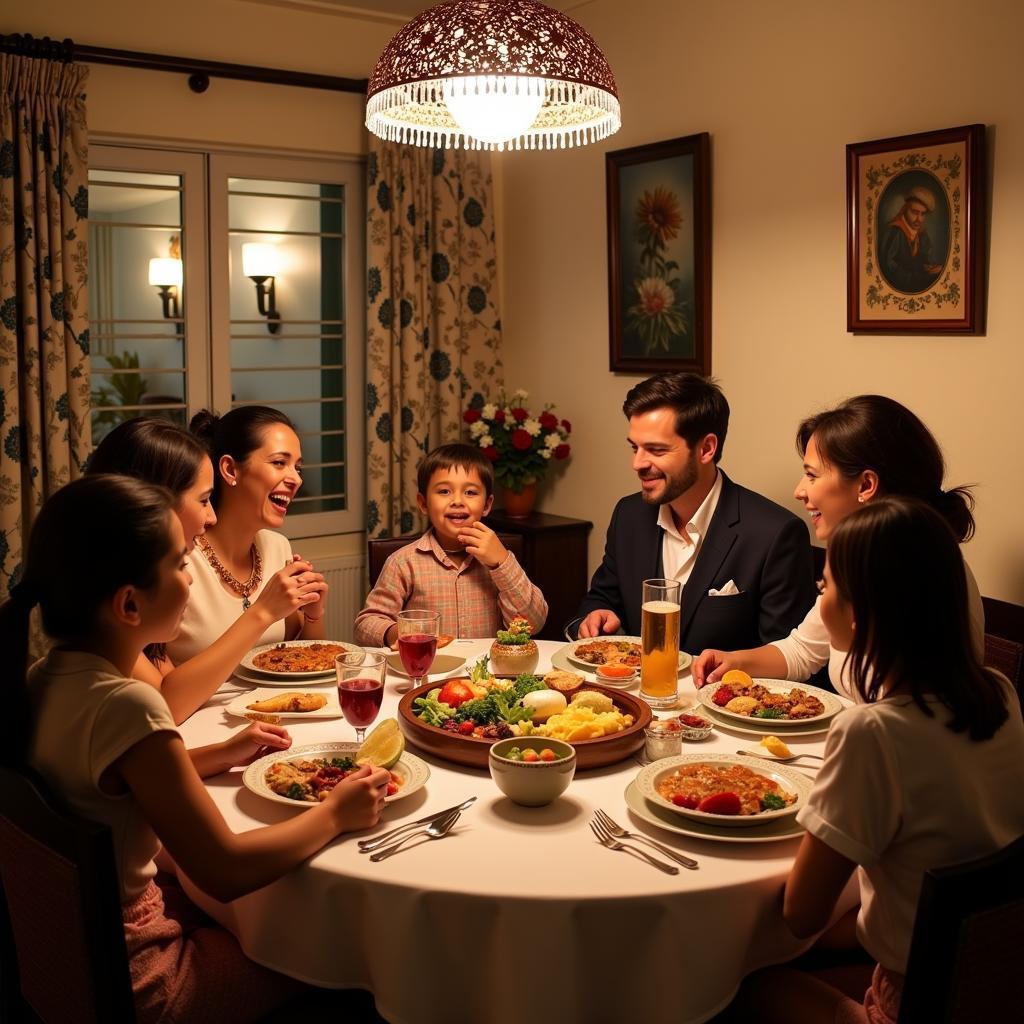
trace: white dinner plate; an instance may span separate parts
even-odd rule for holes
[[[811,725],[827,725],[836,714],[843,709],[843,704],[834,693],[812,686],[785,680],[756,678],[752,682],[765,686],[771,693],[786,694],[793,688],[799,688],[809,695],[816,697],[822,702],[824,709],[821,714],[800,719],[759,718],[730,711],[715,704],[713,698],[720,686],[727,685],[720,682],[702,687],[698,692],[698,699],[701,704],[727,720],[750,723],[755,722],[760,723],[759,728],[770,731],[776,728],[787,731]]]
[[[230,714],[244,719],[250,712],[273,715],[279,718],[290,720],[340,718],[342,714],[338,701],[336,692],[332,687],[331,691],[320,691],[327,699],[327,704],[321,709],[305,712],[252,712],[248,705],[280,695],[277,689],[259,689],[241,694],[223,708]],[[294,686],[295,692],[300,692],[300,687]]]
[[[798,838],[804,833],[803,827],[799,825],[793,816],[771,822],[740,829],[719,827],[680,817],[672,812],[647,801],[641,794],[635,783],[631,781],[625,790],[625,800],[629,809],[637,818],[665,831],[688,837],[728,843],[766,843]]]
[[[576,657],[575,652],[577,647],[600,640],[619,641],[633,643],[641,646],[641,638],[636,636],[614,635],[575,640],[565,645],[552,655],[552,663],[554,667],[565,668],[572,671],[578,671],[581,667],[594,674],[597,666],[580,658]],[[686,652],[680,651],[678,657],[678,671],[682,671],[689,667],[692,661],[692,656]],[[566,664],[556,664],[556,658],[568,663]],[[599,680],[602,684],[607,685],[608,680]],[[631,683],[636,681],[637,677],[626,682]],[[637,671],[639,676],[639,665]]]
[[[801,737],[820,736],[828,733],[833,718],[806,724],[793,723],[784,731],[774,729],[779,720],[752,719],[741,716],[727,716],[718,714],[718,709],[702,703],[700,711],[719,728],[729,730],[746,735],[754,735],[760,737],[774,733],[786,739]]]
[[[295,679],[290,677],[280,678],[269,677],[245,670],[238,666],[233,674],[236,679],[249,686],[297,689],[316,689],[327,685],[336,686],[336,673],[332,671],[331,673],[306,679]]]
[[[337,646],[346,651],[359,652],[363,649],[353,644],[335,640],[304,640],[300,639],[260,645],[249,651],[241,660],[240,664],[250,675],[275,679],[303,680],[326,677],[334,678],[335,672],[333,664],[327,669],[305,672],[280,672],[258,667],[253,660],[261,654],[279,647],[289,649],[307,647],[317,644]]]
[[[307,809],[316,805],[311,802],[294,800],[273,792],[264,779],[266,771],[275,762],[312,758],[351,757],[357,750],[359,745],[353,742],[335,742],[302,746],[264,756],[248,766],[243,772],[242,782],[251,792],[266,799],[299,809]],[[403,784],[395,795],[386,798],[386,802],[392,802],[415,793],[424,786],[431,773],[426,763],[414,755],[404,751],[398,763],[389,770],[401,779]]]
[[[705,754],[693,753],[664,758],[654,762],[641,769],[635,780],[638,791],[649,804],[688,820],[724,828],[747,828],[756,824],[769,823],[794,816],[803,805],[812,789],[812,780],[797,770],[759,759],[728,754],[709,753]],[[658,793],[658,782],[684,766],[694,764],[711,764],[723,767],[735,765],[748,769],[773,781],[783,789],[796,795],[795,802],[782,809],[763,811],[755,815],[718,815],[675,805]]]

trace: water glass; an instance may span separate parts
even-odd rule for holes
[[[650,579],[643,581],[641,633],[641,669],[640,696],[653,707],[670,707],[676,704],[678,697],[678,673],[681,582],[671,579]]]
[[[375,721],[381,707],[387,663],[384,655],[376,652],[354,651],[338,655],[335,660],[339,702],[345,720],[356,729],[356,743],[362,744],[367,727]]]

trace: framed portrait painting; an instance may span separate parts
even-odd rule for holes
[[[609,284],[610,367],[611,371],[646,372],[689,370],[709,375],[711,367],[710,328],[711,265],[710,230],[710,144],[708,132],[606,153]]]
[[[848,331],[860,333],[980,333],[984,326],[983,276],[984,222],[984,125],[976,124],[945,130],[847,145]]]

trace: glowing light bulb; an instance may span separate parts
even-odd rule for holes
[[[545,98],[545,84],[542,79],[522,76],[470,76],[446,81],[444,87],[444,99],[450,113],[463,132],[482,142],[497,145],[508,142],[520,136],[533,125],[544,104]]]

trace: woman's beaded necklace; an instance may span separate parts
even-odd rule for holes
[[[242,607],[245,612],[251,605],[250,597],[258,589],[262,582],[262,558],[255,543],[251,546],[250,551],[252,562],[252,570],[248,579],[244,582],[237,579],[223,564],[217,556],[209,542],[204,536],[200,535],[197,539],[197,543],[210,565],[228,587],[242,598]]]

